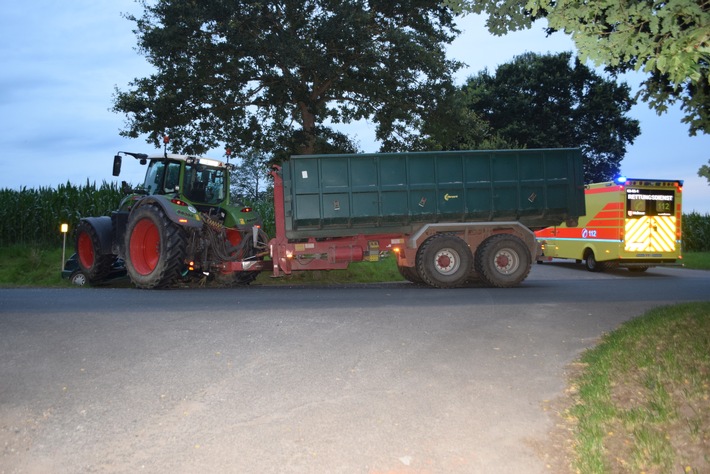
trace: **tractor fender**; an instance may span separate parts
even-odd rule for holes
[[[80,219],[89,224],[95,230],[99,240],[101,254],[112,254],[113,226],[110,216],[102,216],[100,217],[88,217]]]
[[[198,211],[193,205],[184,203],[188,205],[173,203],[170,198],[160,195],[147,196],[141,199],[134,204],[131,210],[131,215],[137,209],[146,205],[155,205],[159,206],[170,220],[180,226],[195,229],[202,229],[203,225],[203,221]]]

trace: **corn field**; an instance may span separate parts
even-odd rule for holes
[[[112,210],[117,209],[122,197],[120,186],[114,183],[102,183],[99,187],[87,181],[86,186],[76,186],[69,183],[53,188],[28,189],[24,187],[19,190],[0,189],[0,200],[3,204],[0,208],[0,246],[8,246],[16,244],[45,245],[56,245],[62,242],[60,227],[63,222],[69,225],[68,243],[72,237],[72,233],[81,217],[109,215]]]
[[[111,211],[117,209],[123,195],[118,184],[103,182],[100,187],[88,182],[85,186],[76,186],[68,183],[57,188],[22,189],[18,190],[0,189],[0,200],[3,204],[0,208],[0,246],[5,247],[16,244],[29,245],[61,245],[60,225],[66,222],[69,226],[68,243],[74,239],[72,233],[81,217],[110,215]],[[694,212],[683,216],[683,251],[710,251],[710,214],[702,215]],[[266,194],[255,206],[264,219],[266,230],[273,232],[273,206],[271,194]]]

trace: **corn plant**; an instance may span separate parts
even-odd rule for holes
[[[54,245],[61,242],[60,227],[61,223],[68,223],[70,229],[74,229],[82,217],[107,215],[118,207],[122,194],[117,184],[104,182],[99,186],[87,181],[85,186],[75,186],[68,182],[55,188],[45,187],[30,189],[23,187],[18,190],[8,189],[0,189],[0,199],[3,204],[0,208],[0,245],[5,246],[17,244],[47,244]]]

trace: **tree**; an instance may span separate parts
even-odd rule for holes
[[[604,65],[608,71],[616,74],[634,70],[648,73],[648,78],[641,84],[640,97],[660,114],[678,100],[684,113],[683,122],[689,124],[689,133],[694,136],[697,132],[710,133],[710,1],[706,0],[515,0],[448,0],[443,2],[458,11],[488,13],[488,29],[495,34],[501,34],[530,26],[537,19],[544,17],[549,21],[549,31],[563,31],[571,35],[583,61],[590,59],[598,66]]]
[[[170,133],[173,148],[186,152],[199,153],[227,142],[238,152],[252,148],[282,155],[317,152],[320,146],[343,146],[343,138],[327,125],[367,118],[375,122],[377,136],[387,147],[396,136],[408,134],[419,117],[433,107],[460,64],[446,59],[444,47],[458,35],[450,9],[425,0],[236,0],[228,3],[218,0],[140,0],[145,11],[141,17],[128,16],[135,24],[139,50],[156,69],[152,76],[133,80],[128,91],[116,90],[113,110],[128,116],[123,136],[136,137],[146,133],[149,141],[158,142],[163,133]]]
[[[577,60],[572,61],[572,53],[540,55],[533,53],[526,53],[501,66],[492,74],[485,70],[470,78],[460,91],[469,110],[487,122],[490,128],[489,137],[495,137],[499,142],[529,148],[578,147],[582,149],[586,182],[610,181],[617,175],[628,145],[640,134],[639,122],[625,116],[635,102],[631,97],[629,87],[601,77]]]
[[[707,165],[702,165],[698,171],[698,176],[703,177],[705,177],[708,181],[709,186],[710,184],[710,165],[710,160],[709,160]]]
[[[241,155],[239,163],[231,174],[232,195],[236,198],[242,198],[254,203],[259,200],[260,196],[265,190],[268,183],[268,164],[271,160],[269,156],[263,153],[256,151],[250,151]]]

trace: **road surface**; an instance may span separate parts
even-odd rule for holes
[[[619,271],[594,275],[573,264],[536,265],[522,286],[512,289],[467,288],[441,291],[402,283],[329,287],[264,287],[146,291],[127,288],[0,289],[0,473],[166,472],[313,473],[551,473],[546,454],[556,449],[546,436],[556,421],[547,404],[565,391],[565,368],[607,331],[657,305],[709,299],[710,273],[681,269],[652,269],[642,275]]]

